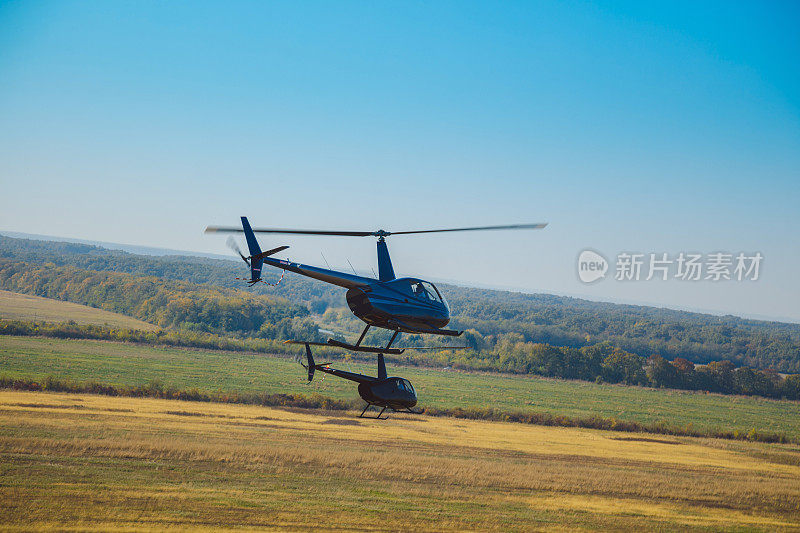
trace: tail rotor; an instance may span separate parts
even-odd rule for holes
[[[246,217],[241,217],[242,225],[242,233],[244,233],[250,254],[249,256],[244,255],[237,242],[233,237],[229,237],[226,241],[227,246],[233,251],[238,254],[241,258],[248,266],[251,272],[251,276],[249,279],[243,278],[237,278],[248,282],[251,286],[259,282],[263,282],[261,275],[264,259],[290,247],[287,246],[281,246],[262,252],[253,232]],[[219,228],[209,227],[205,232],[210,233],[221,231]],[[269,285],[276,286],[283,278],[283,272],[279,281],[275,284],[267,283]],[[230,231],[228,228],[222,231]]]
[[[251,263],[250,264],[250,259],[243,254],[235,239],[230,235],[226,241],[226,244],[230,249],[238,254],[246,264],[250,267]]]

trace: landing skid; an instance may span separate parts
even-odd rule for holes
[[[359,416],[359,418],[364,418],[377,419],[384,420],[388,419],[388,415],[385,417],[381,418],[381,416],[384,412],[386,409],[385,405],[381,410],[380,413],[375,417],[365,417],[364,415],[366,412],[373,404],[367,403],[367,404],[364,409]]]
[[[371,326],[367,324],[356,343],[352,344],[329,338],[324,342],[304,341],[290,340],[284,341],[284,344],[293,344],[336,347],[355,352],[386,354],[397,355],[404,353],[405,348],[390,348],[394,341],[400,333],[400,329],[394,329],[394,333],[386,347],[382,347],[362,346],[361,343]],[[460,336],[464,331],[445,330],[441,329],[433,330],[405,329],[404,331],[415,333],[425,333],[449,336]],[[461,347],[444,347],[429,347],[411,348],[424,350],[433,349],[467,349],[467,346]],[[407,327],[403,323],[402,327]]]
[[[433,328],[426,328],[414,327],[397,320],[390,320],[388,324],[388,329],[392,329],[396,331],[401,331],[413,334],[431,334],[456,337],[461,336],[463,331],[452,330]]]
[[[367,410],[375,404],[368,403],[362,411],[358,418],[364,418],[385,420],[388,419],[388,413],[386,417],[381,417],[387,408],[388,407],[383,407],[378,415],[375,417],[364,416]],[[410,408],[407,408],[403,411],[398,411],[392,408],[392,411],[397,412],[407,412],[411,414],[419,415],[424,413],[424,410],[420,409],[418,412]]]
[[[398,355],[403,353],[405,349],[391,348],[392,344],[400,332],[395,331],[386,347],[376,347],[362,346],[361,343],[370,327],[368,323],[356,343],[352,344],[329,338],[325,343],[315,342],[288,340],[283,344],[300,344],[320,346],[329,346],[341,348],[349,351],[371,353]]]
[[[353,345],[332,339],[328,339],[327,342],[320,342],[306,341],[290,340],[284,341],[284,344],[297,345],[303,345],[337,347],[350,351],[370,353],[379,353],[395,355],[399,355],[403,353],[405,349],[374,347],[370,347]]]

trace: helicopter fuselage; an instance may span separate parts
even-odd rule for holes
[[[361,382],[358,387],[359,396],[369,404],[383,407],[388,407],[394,410],[408,410],[416,406],[417,402],[417,397],[412,385],[408,380],[397,377],[390,377],[385,379],[368,382]]]
[[[444,328],[450,321],[448,305],[432,285],[419,279],[407,278],[400,278],[387,282],[378,282],[366,287],[357,287],[349,289],[346,294],[347,303],[354,315],[369,325],[413,333],[421,329]],[[429,296],[428,290],[414,291],[413,287],[424,283],[433,288],[433,297]]]
[[[367,324],[392,330],[411,333],[428,332],[442,328],[450,322],[449,306],[434,285],[429,282],[416,278],[398,278],[387,281],[381,281],[376,279],[268,257],[263,258],[265,264],[343,287],[348,289],[346,296],[349,308],[356,316]]]

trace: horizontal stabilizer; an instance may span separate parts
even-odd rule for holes
[[[270,250],[260,253],[252,257],[251,259],[262,259],[269,256],[273,255],[282,251],[289,248],[289,246],[280,246]]]

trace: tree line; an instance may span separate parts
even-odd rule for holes
[[[319,334],[306,306],[291,304],[281,298],[253,295],[244,291],[178,281],[165,280],[150,276],[134,276],[122,273],[85,270],[69,266],[37,265],[0,259],[0,288],[11,291],[73,302],[131,316],[164,328],[175,328],[194,331],[275,339],[311,336],[316,339]]]
[[[770,370],[758,370],[745,367],[736,367],[731,361],[723,360],[697,365],[681,357],[670,361],[658,354],[645,357],[626,351],[607,342],[578,348],[553,346],[548,344],[527,342],[518,334],[507,334],[500,337],[494,346],[480,350],[442,351],[428,355],[439,363],[461,368],[524,374],[532,374],[558,378],[686,390],[697,390],[729,394],[751,395],[796,400],[800,400],[800,374],[783,375]],[[474,342],[477,332],[468,330],[465,334],[468,341]]]
[[[475,329],[484,338],[483,344],[491,344],[503,334],[519,334],[527,341],[574,347],[581,347],[607,341],[615,346],[644,357],[657,353],[669,359],[683,358],[700,365],[725,358],[737,365],[788,372],[800,372],[800,325],[744,319],[731,316],[717,316],[641,306],[611,304],[550,295],[531,295],[516,293],[502,293],[480,289],[443,287],[443,291],[450,302],[455,326],[461,329]]]

